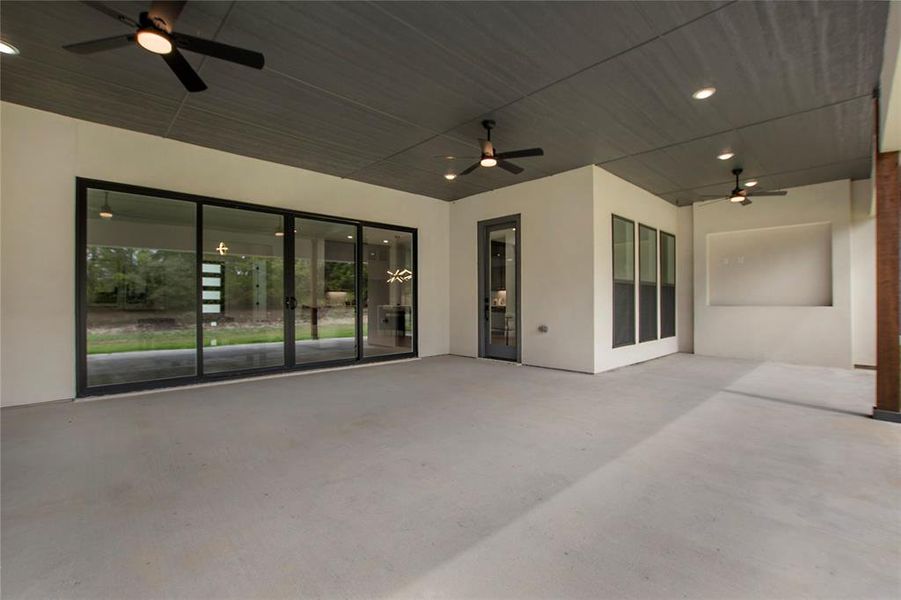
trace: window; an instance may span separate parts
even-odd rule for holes
[[[657,296],[657,231],[644,225],[639,224],[639,342],[654,340],[658,339]]]
[[[77,183],[77,387],[79,396],[184,384],[257,373],[416,356],[416,230],[407,228],[307,214],[287,210],[78,178]]]
[[[95,189],[89,189],[82,209],[86,240],[81,250],[85,259],[80,296],[83,307],[84,332],[83,343],[84,377],[88,386],[101,386],[196,375],[196,321],[195,230],[196,206],[191,202]],[[168,360],[159,360],[165,354]]]
[[[612,219],[613,291],[613,347],[635,344],[635,241],[634,222],[614,215]]]
[[[675,267],[676,258],[675,253],[675,235],[660,231],[660,278],[661,282],[660,297],[660,333],[662,338],[672,337],[676,335],[676,290]]]

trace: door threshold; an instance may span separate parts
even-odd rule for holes
[[[151,388],[147,389],[101,395],[78,397],[73,399],[75,403],[89,402],[176,391],[181,391],[190,389],[226,385],[271,379],[327,373],[345,370],[392,365],[408,362],[422,360],[415,356],[410,358],[364,362],[347,365],[299,370],[289,370],[281,372],[263,375],[249,375],[245,377],[238,377],[219,380],[208,381],[168,387]],[[54,402],[62,402],[67,400],[51,401]]]
[[[477,357],[477,360],[485,361],[519,367],[523,366],[522,362],[489,357]]]

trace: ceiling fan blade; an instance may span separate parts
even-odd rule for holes
[[[170,33],[172,32],[175,23],[182,11],[187,0],[154,0],[148,12],[148,17],[154,21],[158,26]]]
[[[128,34],[71,44],[62,47],[71,52],[79,54],[90,54],[102,51],[115,49],[127,46],[133,43],[136,35]]]
[[[98,11],[131,27],[138,28],[138,23],[129,17],[99,2],[87,0],[82,0],[82,3],[93,8]]]
[[[466,175],[470,173],[480,166],[480,162],[476,162],[465,169],[458,174],[458,176],[461,176]]]
[[[265,63],[265,58],[261,53],[240,48],[233,46],[180,33],[173,32],[171,36],[179,48],[193,52],[236,63],[261,70]]]
[[[494,156],[500,160],[504,159],[543,156],[544,152],[542,148],[532,148],[526,149],[498,153]]]
[[[518,174],[524,171],[524,169],[513,163],[509,162],[505,160],[498,160],[497,166],[513,174]]]
[[[768,191],[763,190],[759,191],[750,191],[745,194],[747,196],[757,197],[778,196],[787,196],[788,192],[784,190]]]
[[[177,49],[173,49],[170,53],[166,54],[160,55],[176,75],[189,92],[199,92],[208,88],[193,68],[184,57]]]

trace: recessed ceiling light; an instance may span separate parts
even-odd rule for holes
[[[173,49],[173,45],[171,41],[165,33],[152,29],[143,29],[137,32],[136,40],[139,45],[150,52],[163,55],[171,53]]]
[[[347,238],[349,239],[353,239],[353,236],[352,235],[348,235]]]
[[[749,180],[744,183],[744,187],[753,187],[759,184],[757,180]]]
[[[701,100],[709,98],[716,93],[716,88],[712,87],[705,87],[694,92],[691,96],[695,99]]]
[[[484,156],[480,161],[480,165],[483,167],[493,167],[497,165],[497,161],[494,157],[488,156]]]
[[[277,237],[282,237],[284,236],[284,232],[282,231],[277,231],[273,234]]]
[[[444,175],[444,178],[449,181],[452,181],[458,176],[454,173],[448,173]]]
[[[720,160],[727,160],[735,156],[736,155],[732,152],[723,152],[716,157]]]
[[[16,47],[6,41],[0,40],[0,53],[10,55],[17,55],[21,52]]]

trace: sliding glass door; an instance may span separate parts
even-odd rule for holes
[[[203,209],[202,263],[203,305],[203,371],[208,374],[285,366],[284,235],[285,216],[252,210],[206,205]]]
[[[307,214],[119,184],[79,179],[77,220],[78,394],[85,395],[173,385],[264,372],[416,356],[416,231],[411,229]]]
[[[362,270],[364,287],[362,292],[363,356],[372,357],[410,353],[413,347],[413,300],[415,285],[415,275],[413,267],[413,233],[374,227],[363,227],[363,253]]]
[[[158,197],[90,189],[86,195],[82,219],[85,235],[81,255],[84,260],[81,276],[83,378],[87,386],[101,386],[193,376],[197,374],[196,331],[196,276],[195,227],[196,209],[194,203]]]
[[[329,361],[352,360],[357,357],[356,324],[356,248],[357,226],[352,224],[297,218],[294,222],[294,295],[297,304],[294,310],[294,357],[297,365]]]

